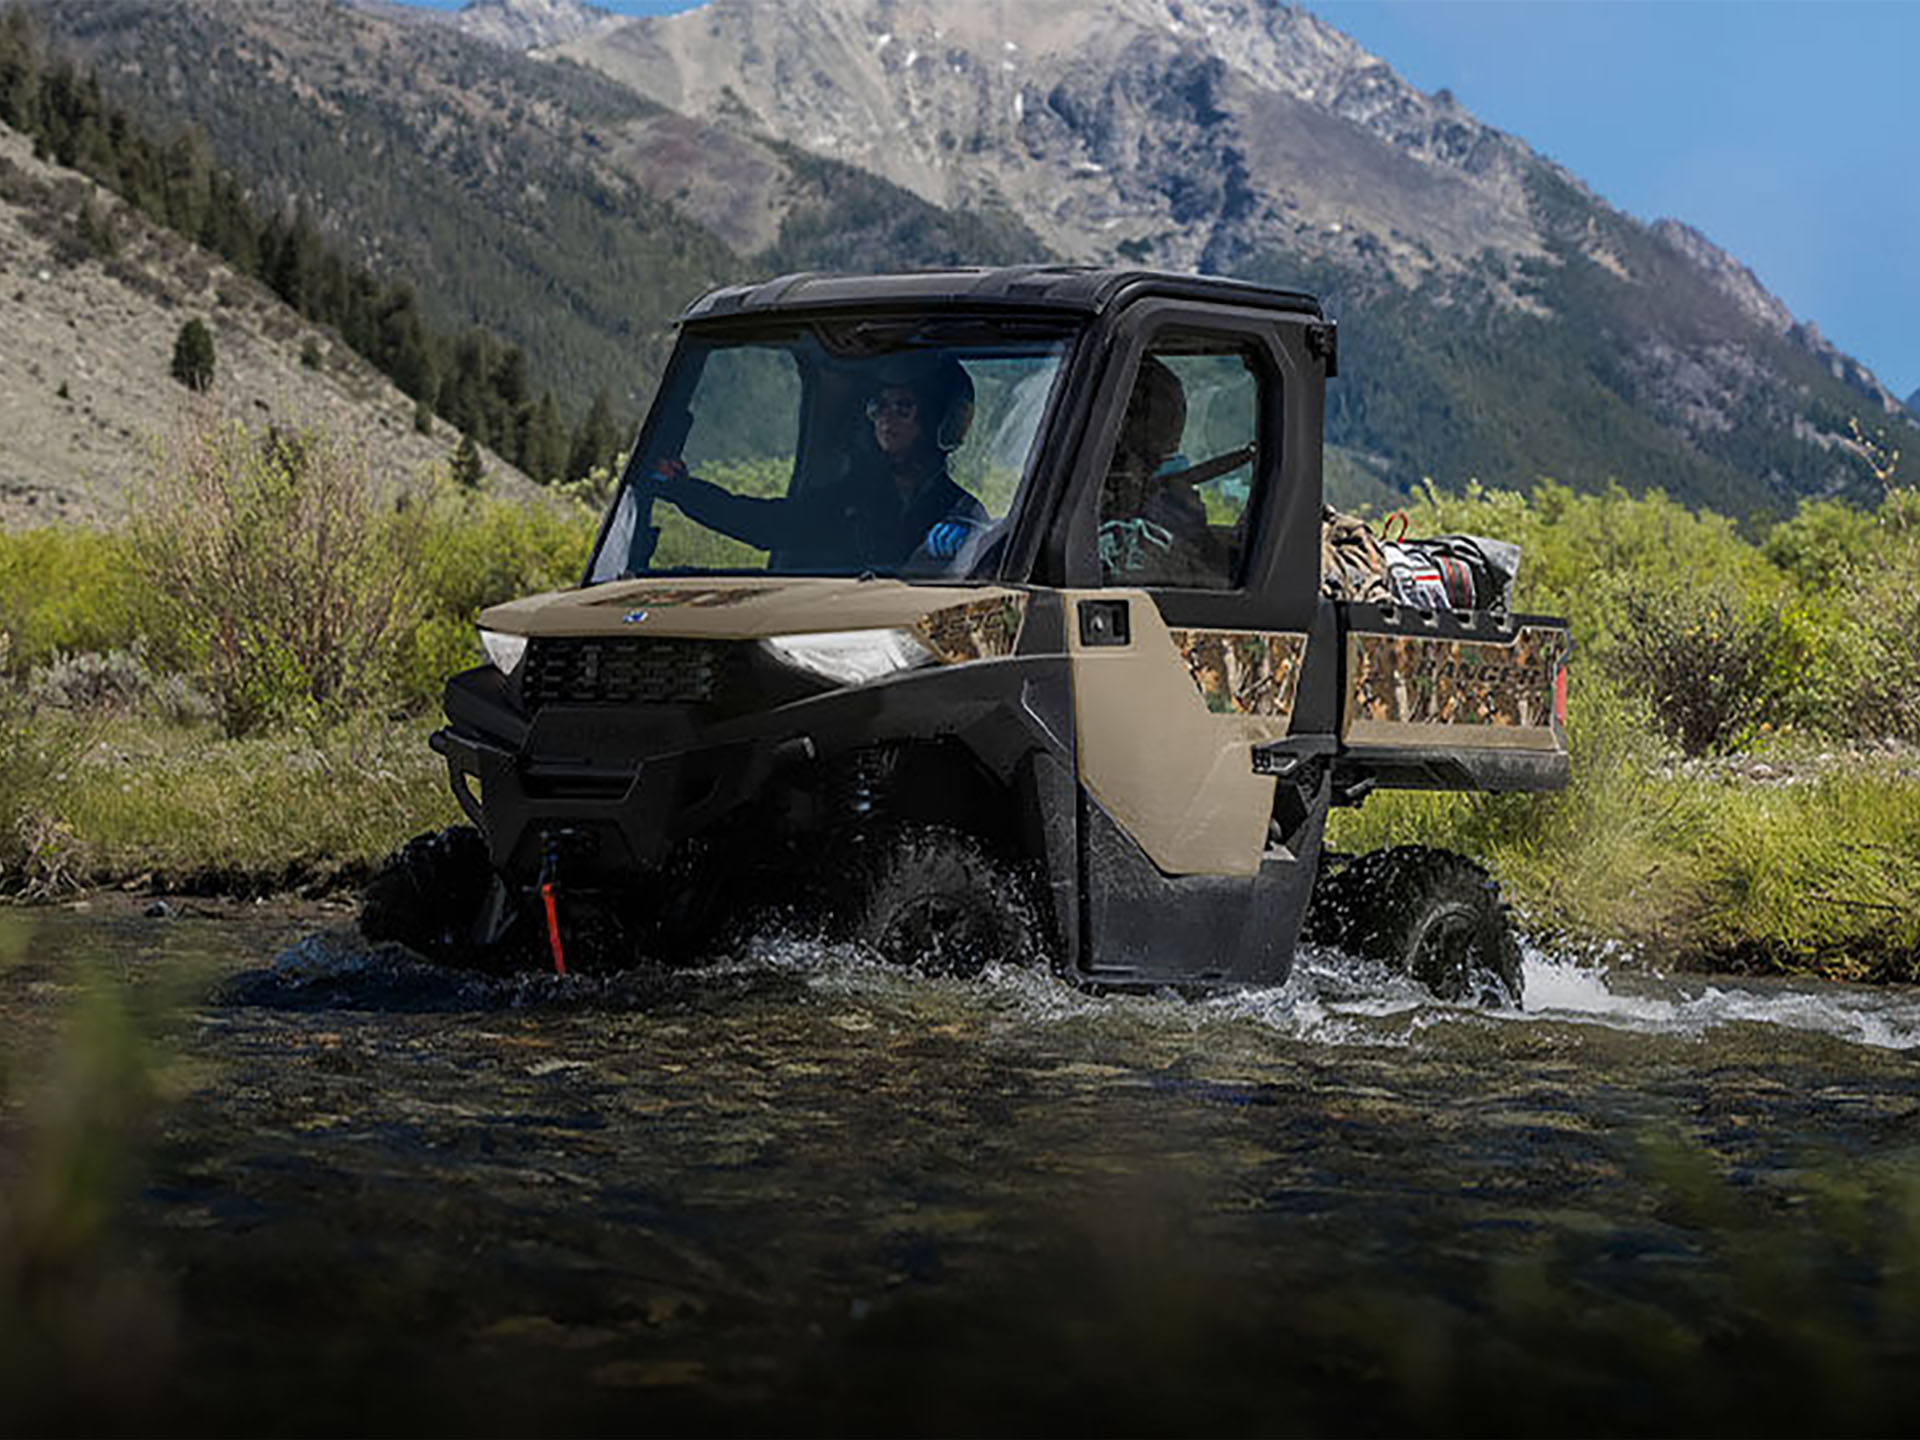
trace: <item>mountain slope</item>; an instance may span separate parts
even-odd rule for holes
[[[365,451],[376,472],[400,478],[447,458],[458,436],[442,425],[429,436],[415,432],[413,402],[327,332],[307,323],[269,291],[133,211],[80,175],[34,158],[25,137],[0,124],[0,253],[9,282],[0,308],[0,525],[111,519],[135,502],[155,454],[207,408],[248,424],[321,425]],[[174,340],[186,318],[202,318],[215,339],[215,380],[204,402],[169,377]],[[529,483],[490,455],[487,468],[504,484]]]
[[[946,214],[876,178],[775,142],[681,117],[573,65],[542,63],[466,36],[428,11],[235,0],[65,0],[38,13],[57,43],[96,65],[106,89],[154,125],[198,124],[222,163],[250,179],[260,202],[308,207],[324,231],[376,271],[413,277],[432,322],[450,328],[476,322],[526,348],[536,388],[553,383],[577,400],[605,387],[630,412],[658,372],[673,316],[702,290],[780,265],[839,263],[879,266],[1039,256],[1045,250],[1014,221],[976,214]]]
[[[447,22],[471,38],[517,50],[556,46],[618,26],[619,18],[603,8],[575,0],[472,0],[466,5],[446,15]]]
[[[1425,472],[1455,483],[1472,473],[1510,484],[1547,472],[1589,487],[1615,478],[1743,512],[1790,505],[1797,495],[1867,490],[1871,472],[1852,447],[1851,422],[1906,424],[1890,391],[1787,312],[1738,262],[1677,221],[1645,226],[1618,212],[1522,142],[1478,122],[1445,92],[1425,96],[1346,36],[1302,10],[1252,0],[1058,0],[1043,8],[1000,0],[789,0],[776,31],[749,0],[717,0],[692,12],[632,21],[561,48],[647,98],[725,130],[770,135],[875,171],[940,205],[1007,207],[1060,254],[1094,262],[1141,261],[1319,285],[1342,313],[1350,361],[1329,425],[1353,473],[1402,484]]]

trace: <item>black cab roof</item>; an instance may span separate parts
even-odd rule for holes
[[[1316,320],[1324,318],[1318,299],[1308,294],[1224,278],[1159,271],[1047,264],[926,270],[878,275],[803,271],[758,283],[717,288],[693,303],[681,317],[682,324],[758,315],[817,313],[860,309],[1028,311],[1094,315],[1151,295],[1295,313]]]

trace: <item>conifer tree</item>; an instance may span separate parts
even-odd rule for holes
[[[521,431],[518,464],[536,482],[550,484],[562,478],[566,471],[569,456],[568,435],[552,393],[547,390],[529,411]]]
[[[453,479],[465,488],[477,488],[485,478],[485,466],[477,445],[471,433],[463,433],[452,455],[451,464]]]
[[[197,393],[205,393],[213,383],[215,368],[215,350],[212,335],[201,320],[193,318],[184,323],[178,333],[172,356],[171,373],[174,379]]]
[[[614,421],[607,391],[598,391],[587,414],[576,429],[568,457],[565,478],[571,481],[585,478],[593,469],[609,460],[618,450],[622,436]]]

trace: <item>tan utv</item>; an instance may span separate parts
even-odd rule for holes
[[[1565,785],[1564,622],[1512,614],[1499,576],[1433,603],[1406,603],[1375,560],[1343,575],[1322,522],[1322,402],[1336,359],[1335,330],[1313,297],[1215,278],[1046,266],[873,276],[801,275],[713,292],[692,305],[579,587],[498,605],[479,617],[488,664],[450,679],[437,749],[472,825],[416,839],[368,887],[363,930],[445,959],[530,958],[556,968],[702,953],[735,927],[784,911],[896,959],[962,972],[1002,959],[1041,957],[1092,986],[1277,984],[1303,935],[1409,970],[1445,997],[1519,997],[1519,953],[1489,877],[1461,857],[1407,847],[1336,862],[1321,849],[1328,811],[1380,788],[1535,790]]]

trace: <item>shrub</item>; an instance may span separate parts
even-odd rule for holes
[[[437,703],[447,675],[481,661],[474,622],[480,610],[519,596],[573,585],[580,578],[597,526],[597,514],[585,506],[557,496],[523,504],[480,495],[443,481],[425,508],[427,519],[418,572],[421,608],[419,622],[398,648],[394,677],[396,693],[407,704],[421,708]]]
[[[184,323],[177,335],[171,362],[171,374],[174,379],[196,393],[206,392],[213,384],[215,365],[214,343],[210,332],[201,320],[193,318]]]
[[[1778,703],[1779,670],[1774,659],[1781,641],[1779,616],[1763,610],[1744,610],[1729,593],[1674,584],[1650,585],[1643,582],[1625,586],[1619,602],[1619,630],[1615,644],[1622,675],[1633,689],[1649,698],[1658,726],[1689,756],[1727,750],[1747,742]]]
[[[0,627],[11,636],[10,663],[20,671],[51,665],[60,654],[103,651],[130,648],[143,627],[141,578],[131,570],[125,536],[72,526],[48,527],[0,533]]]
[[[148,511],[134,522],[129,535],[134,562],[161,602],[154,626],[158,656],[201,675],[230,736],[282,723],[323,719],[385,698],[395,655],[419,612],[415,575],[424,528],[420,506],[379,504],[364,460],[318,432],[249,431],[236,424],[207,424],[194,431],[157,473]]]
[[[30,693],[36,702],[68,710],[127,709],[141,702],[153,689],[153,678],[145,665],[144,646],[137,641],[131,649],[58,656],[51,665],[34,674]]]

